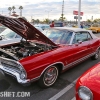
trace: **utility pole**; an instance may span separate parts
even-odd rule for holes
[[[62,7],[62,16],[61,14],[62,18],[62,22],[63,22],[64,12],[64,0],[63,0]]]
[[[81,0],[79,0],[79,4],[78,13],[78,28],[80,28],[80,18],[81,6]]]
[[[49,15],[52,10],[48,11],[50,10],[46,10],[44,11],[48,13],[48,18],[49,20]]]

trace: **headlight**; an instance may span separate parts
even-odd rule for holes
[[[21,72],[20,77],[22,79],[26,79],[26,74],[23,72]]]
[[[21,72],[20,77],[22,79],[26,79],[27,77],[26,71],[25,70],[19,62],[16,63],[20,66],[18,66]]]
[[[93,95],[90,89],[84,86],[80,86],[79,91],[78,89],[78,94],[81,99],[84,100],[92,100],[93,99]]]

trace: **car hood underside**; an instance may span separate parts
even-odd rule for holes
[[[41,41],[48,44],[55,46],[58,46],[48,38],[33,26],[28,22],[22,18],[15,18],[3,16],[0,15],[0,23],[9,28],[24,38],[24,39],[29,40],[36,40]]]

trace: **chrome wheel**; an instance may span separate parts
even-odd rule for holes
[[[51,67],[45,72],[43,80],[45,85],[49,86],[53,84],[56,80],[58,75],[58,69],[54,66]]]
[[[58,77],[58,68],[56,66],[52,66],[46,70],[41,77],[39,81],[39,86],[43,88],[46,88],[52,86],[56,81]]]
[[[98,50],[95,55],[95,59],[98,59],[99,57],[99,55],[100,51]]]
[[[92,55],[92,59],[97,60],[99,57],[100,53],[99,48],[96,52],[96,53],[93,57]]]
[[[98,59],[99,57],[99,55],[97,54],[95,54],[95,59]]]

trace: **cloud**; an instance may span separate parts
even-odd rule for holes
[[[38,19],[42,19],[46,18],[53,19],[60,18],[62,11],[62,0],[35,0],[31,1],[33,0],[21,0],[20,2],[16,0],[15,1],[11,0],[8,1],[10,2],[8,2],[5,0],[2,1],[0,0],[1,1],[0,4],[0,13],[7,14],[7,15],[9,14],[8,7],[13,6],[17,7],[16,8],[15,10],[18,15],[20,11],[19,9],[18,9],[21,4],[23,7],[23,16],[24,16],[31,19],[31,18]],[[93,14],[94,18],[97,14],[100,14],[100,0],[81,0],[81,11],[85,13],[84,14],[83,18],[87,16],[92,16]],[[78,10],[78,6],[79,0],[64,0],[64,16],[67,17],[65,18],[69,20],[71,18],[73,21],[73,15],[74,17],[73,12],[74,10]]]

